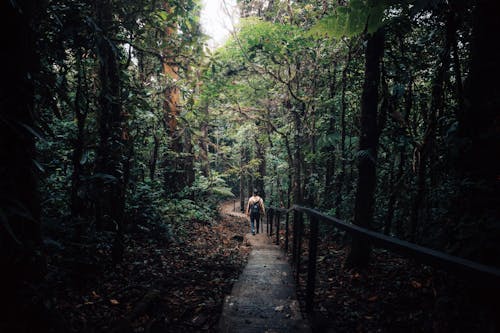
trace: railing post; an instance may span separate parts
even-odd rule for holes
[[[269,234],[269,215],[271,211],[270,207],[267,211],[266,218],[266,234]]]
[[[255,220],[256,226],[256,232],[258,235],[259,231],[259,227],[260,219],[260,215],[259,218]]]
[[[297,244],[296,265],[296,285],[298,286],[300,283],[300,271],[301,257],[302,237],[302,233],[304,221],[303,215],[300,211],[298,214],[297,233]]]
[[[297,237],[298,215],[299,215],[298,211],[295,211],[294,209],[293,220],[293,228],[292,232],[293,236],[292,249],[292,263],[294,264],[296,263],[297,249]]]
[[[270,211],[269,220],[269,236],[271,236],[273,232],[273,219],[275,214],[275,210],[274,209]]]
[[[265,218],[261,217],[261,230],[262,234],[264,231],[264,227],[263,224],[264,226],[264,222],[263,219]]]
[[[279,238],[280,224],[280,220],[281,212],[277,211],[276,214],[275,221],[276,219],[276,244],[279,245]]]
[[[306,311],[310,313],[313,309],[313,305],[315,286],[316,270],[317,258],[318,233],[318,219],[314,216],[310,216],[310,225],[309,248],[309,252],[308,275],[306,293]]]
[[[270,218],[269,223],[270,221],[269,226],[269,236],[271,236],[272,235],[273,223],[274,210],[271,210],[269,220]]]
[[[285,227],[285,253],[289,252],[288,251],[289,243],[289,214],[288,210],[286,214]]]

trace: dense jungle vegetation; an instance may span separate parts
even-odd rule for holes
[[[132,331],[139,327],[154,332],[159,322],[144,317],[131,303],[151,298],[165,314],[159,331],[185,331],[184,321],[189,320],[188,330],[214,330],[214,321],[185,318],[203,301],[213,314],[220,310],[220,298],[228,292],[245,259],[240,250],[229,251],[223,246],[239,246],[233,235],[243,235],[247,229],[223,229],[217,208],[225,199],[237,200],[242,211],[250,192],[257,187],[268,206],[285,207],[300,203],[366,228],[491,266],[500,267],[500,135],[500,50],[495,39],[500,31],[499,4],[496,0],[238,0],[240,19],[227,43],[213,51],[207,48],[199,17],[201,5],[197,0],[15,0],[2,1],[1,62],[4,66],[0,102],[0,245],[2,270],[0,332]],[[324,232],[350,248],[344,267],[365,268],[372,258],[369,243],[326,228]],[[159,295],[196,281],[208,281],[196,290],[205,293],[182,312]],[[495,313],[479,312],[477,330],[494,332]],[[442,326],[415,331],[454,332],[466,328]],[[198,253],[189,246],[205,241],[214,247]],[[163,262],[167,270],[148,270],[153,261]],[[121,293],[129,295],[130,303],[116,300]],[[130,313],[126,325],[116,319]],[[202,265],[204,256],[217,263]],[[181,297],[176,305],[190,303]],[[111,291],[104,302],[103,290]]]

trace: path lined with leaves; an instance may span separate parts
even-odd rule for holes
[[[223,312],[219,325],[220,333],[231,332],[310,332],[309,326],[302,316],[300,312],[299,304],[296,298],[295,287],[290,266],[286,260],[286,256],[278,246],[272,245],[271,241],[266,235],[261,233],[254,236],[247,234],[244,241],[252,247],[247,265],[237,281],[233,287],[231,295],[225,298]]]

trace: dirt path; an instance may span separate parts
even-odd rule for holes
[[[239,201],[240,200],[236,201],[227,201],[221,204],[220,209],[222,214],[241,219],[243,219],[247,220],[247,219],[246,215],[240,212]]]
[[[262,233],[254,236],[247,232],[244,242],[252,248],[247,265],[237,281],[233,287],[231,295],[225,298],[223,312],[219,324],[219,332],[257,332],[261,333],[268,332],[309,332],[310,330],[306,322],[301,315],[298,302],[295,295],[295,286],[293,281],[291,269],[284,254],[278,246],[272,244],[268,236]],[[226,203],[222,208],[222,212],[233,217],[248,220],[244,214],[233,211],[232,203]]]

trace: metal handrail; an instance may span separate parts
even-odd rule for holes
[[[308,271],[306,297],[306,310],[311,311],[315,286],[316,264],[316,256],[318,237],[318,221],[326,222],[341,230],[366,239],[378,247],[385,248],[427,264],[458,273],[470,278],[481,278],[481,283],[499,287],[500,283],[500,268],[489,266],[412,243],[355,225],[327,215],[314,209],[298,205],[294,205],[288,209],[272,207],[267,208],[268,224],[271,223],[267,233],[272,236],[272,230],[273,216],[277,229],[276,242],[279,243],[279,234],[280,216],[294,212],[293,228],[294,236],[292,254],[292,260],[296,268],[296,280],[299,284],[300,251],[303,226],[303,219],[302,214],[306,214],[310,219],[310,230]],[[285,251],[288,251],[288,224],[286,228]]]

